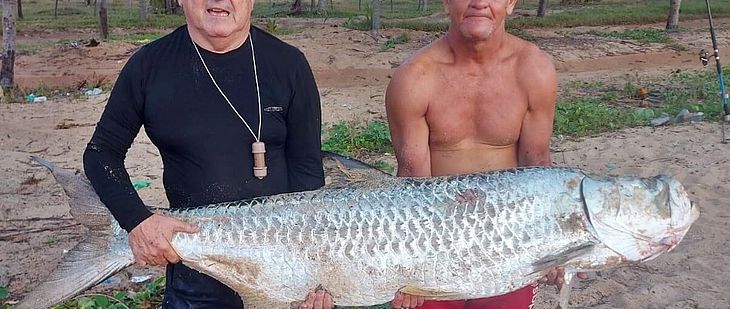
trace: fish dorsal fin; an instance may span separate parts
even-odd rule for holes
[[[332,188],[345,186],[352,183],[366,182],[378,180],[382,181],[384,177],[389,178],[393,176],[361,161],[327,151],[322,151],[322,160],[325,172],[325,177],[326,187]]]
[[[567,246],[536,261],[532,264],[533,268],[532,274],[539,273],[551,268],[564,265],[571,260],[582,255],[588,254],[594,250],[595,244],[591,242],[587,243],[575,244],[571,246]]]
[[[425,288],[414,286],[405,286],[398,290],[403,293],[418,296],[422,296],[428,299],[433,300],[449,300],[464,299],[467,297],[464,294],[456,292],[452,292],[434,289]]]

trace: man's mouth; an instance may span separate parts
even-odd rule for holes
[[[226,17],[230,15],[230,12],[226,10],[219,8],[211,8],[206,10],[211,15],[218,17]]]

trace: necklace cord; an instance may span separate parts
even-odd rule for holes
[[[262,119],[262,114],[260,94],[259,84],[257,72],[257,68],[254,48],[253,39],[251,33],[249,33],[249,37],[252,55],[252,59],[254,71],[258,109],[259,121],[257,134],[255,134],[249,125],[246,121],[237,110],[222,90],[214,78],[203,58],[196,43],[191,39],[193,46],[211,80],[219,92],[223,97],[234,112],[244,124],[252,135],[255,138],[256,142],[260,142]]]

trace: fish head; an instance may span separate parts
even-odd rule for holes
[[[647,261],[673,249],[682,239],[692,224],[699,216],[699,209],[693,204],[683,186],[674,178],[661,175],[652,178],[602,177],[588,176],[581,182],[581,190],[589,221],[598,239],[611,250],[618,254],[621,261],[630,262],[638,262]]]

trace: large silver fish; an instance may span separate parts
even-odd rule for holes
[[[388,302],[398,290],[439,300],[478,298],[503,294],[535,282],[555,266],[565,266],[568,282],[574,273],[648,261],[673,248],[679,243],[699,214],[680,183],[669,177],[638,178],[593,176],[576,169],[554,168],[524,168],[513,170],[451,177],[419,178],[382,177],[345,186],[213,205],[187,210],[154,210],[192,223],[200,228],[199,234],[174,234],[172,245],[186,265],[219,280],[240,293],[247,308],[286,308],[320,285],[331,293],[337,305],[356,306]],[[133,263],[126,233],[118,225],[87,182],[69,171],[58,169],[49,162],[36,159],[49,168],[69,196],[72,216],[89,229],[88,236],[65,256],[59,267],[15,308],[44,308],[70,298]],[[561,302],[565,307],[568,298],[564,288]]]

